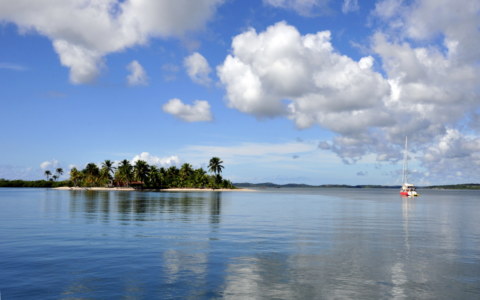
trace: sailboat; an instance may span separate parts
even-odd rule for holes
[[[414,184],[408,183],[408,140],[406,136],[405,139],[405,149],[404,153],[403,174],[403,183],[400,191],[400,195],[404,196],[413,197],[418,196],[418,193],[416,192],[416,188]]]

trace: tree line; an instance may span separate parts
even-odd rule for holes
[[[42,180],[35,180],[31,181],[27,180],[18,180],[20,179],[10,180],[0,178],[0,188],[4,187],[8,187],[31,188],[52,188],[64,186],[68,186],[70,183],[68,180],[64,181]]]
[[[212,157],[209,162],[208,169],[209,173],[202,168],[193,168],[191,164],[185,163],[179,168],[176,166],[171,166],[167,168],[150,165],[145,161],[139,160],[133,164],[127,160],[123,160],[115,167],[111,160],[106,160],[99,166],[94,163],[88,163],[82,171],[75,168],[70,169],[70,185],[81,187],[134,187],[152,189],[177,188],[226,188],[231,189],[235,188],[230,181],[222,178],[221,173],[224,167],[221,159],[217,157]]]

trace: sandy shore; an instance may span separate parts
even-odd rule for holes
[[[156,190],[154,191],[179,192],[213,192],[211,191],[219,192],[217,191],[226,192],[250,192],[255,190],[242,188],[234,189],[212,189],[190,188],[169,188],[165,189]],[[99,187],[58,187],[52,189],[59,190],[81,190],[88,191],[86,190],[95,191],[137,191],[133,188],[129,187],[115,187],[111,188]],[[147,188],[143,191],[149,191]]]

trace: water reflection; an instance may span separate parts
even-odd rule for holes
[[[222,192],[189,193],[187,192],[169,193],[147,192],[123,192],[101,191],[76,191],[70,191],[70,211],[73,216],[83,218],[90,222],[96,221],[100,220],[107,223],[113,220],[117,221],[121,221],[125,224],[136,222],[148,221],[164,219],[167,214],[170,218],[180,219],[185,222],[191,222],[208,214],[209,223],[216,224],[221,223],[222,197]]]
[[[0,254],[2,291],[26,290],[37,296],[39,286],[47,286],[40,298],[88,298],[95,297],[107,299],[128,298],[156,299],[160,298],[195,299],[233,298],[238,299],[396,299],[477,298],[480,293],[480,224],[477,215],[479,204],[477,194],[468,201],[442,197],[407,199],[387,198],[391,191],[378,195],[360,191],[351,198],[352,192],[336,197],[311,192],[297,195],[293,193],[183,193],[56,191],[42,194],[41,202],[28,198],[27,212],[34,211],[26,218],[11,217],[10,201],[0,201],[0,241]],[[33,287],[19,286],[15,278],[21,278]],[[33,208],[41,207],[44,213],[39,214]]]

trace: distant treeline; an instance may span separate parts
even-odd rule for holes
[[[350,185],[334,184],[318,185],[296,184],[276,184],[266,182],[268,183],[234,183],[234,185],[238,187],[251,188],[387,188],[398,189],[402,186],[398,185],[387,185],[389,186],[381,185]],[[469,184],[443,185],[427,186],[421,187],[419,188],[432,189],[480,189],[480,184],[475,184],[471,183]]]
[[[447,185],[443,185],[429,186],[426,188],[435,189],[460,189],[479,190],[480,188],[480,184],[469,183],[467,184],[463,184]]]
[[[268,183],[234,183],[234,185],[238,187],[251,188],[399,188],[402,186],[394,186],[372,185],[350,185],[336,184],[318,185],[296,184],[277,184],[266,182]]]
[[[70,185],[70,181],[62,181],[40,180],[31,181],[21,180],[12,180],[0,179],[0,187],[20,187],[41,188],[50,188]]]

